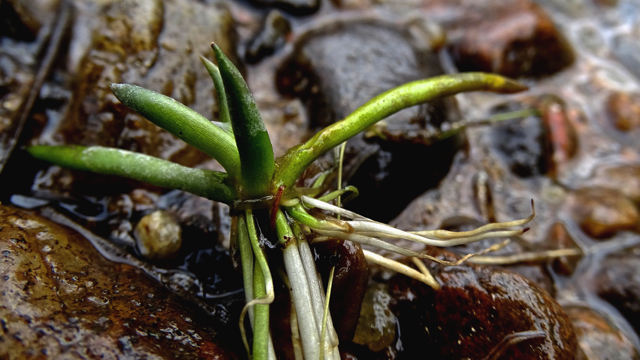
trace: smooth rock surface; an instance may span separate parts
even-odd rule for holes
[[[68,229],[37,216],[6,206],[0,206],[0,275],[3,280],[0,284],[0,321],[2,325],[0,353],[9,359],[74,358],[116,358],[191,359],[207,357],[238,358],[228,343],[224,343],[203,314],[157,284],[140,270],[125,264],[113,263],[105,259],[81,236]]]
[[[404,276],[396,276],[389,283],[390,293],[397,303],[392,307],[398,319],[403,337],[403,347],[406,354],[426,353],[435,358],[450,359],[481,359],[488,355],[505,336],[518,332],[539,330],[545,332],[543,337],[529,339],[503,349],[500,359],[574,359],[577,347],[576,337],[569,319],[550,295],[523,277],[501,269],[471,265],[445,267],[428,263],[428,267],[442,285],[442,289],[438,291]]]
[[[640,232],[640,214],[635,204],[631,201],[619,190],[601,187],[589,187],[577,190],[569,199],[571,210],[571,214],[574,220],[586,234],[596,239],[605,239],[610,237],[621,231],[629,231]]]

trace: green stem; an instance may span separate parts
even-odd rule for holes
[[[247,229],[252,249],[255,256],[256,264],[254,268],[253,290],[255,299],[265,299],[260,303],[255,305],[254,314],[254,324],[253,329],[254,333],[253,344],[253,353],[252,357],[254,360],[267,359],[269,352],[269,304],[274,300],[274,292],[272,279],[266,258],[260,246],[253,216],[252,210],[246,210],[245,212]]]
[[[195,111],[175,100],[162,94],[133,85],[125,84],[111,84],[111,90],[121,102],[152,122],[193,146],[206,153],[218,161],[232,178],[237,178],[240,165],[240,159],[233,136],[215,125]]]
[[[326,127],[305,143],[291,149],[282,157],[278,159],[279,166],[274,177],[279,182],[272,184],[276,188],[282,185],[290,187],[310,164],[321,155],[379,121],[403,109],[430,101],[438,98],[463,92],[483,90],[504,93],[513,93],[526,90],[526,87],[512,80],[496,75],[481,73],[462,73],[464,74],[445,75],[423,80],[408,83],[383,93],[377,96],[363,105],[344,119]]]
[[[238,241],[237,242],[240,253],[244,287],[245,293],[245,298],[247,303],[254,299],[253,288],[253,269],[254,261],[253,254],[247,228],[244,214],[240,214],[237,218],[237,228],[236,232]],[[249,315],[252,325],[253,323],[253,310],[249,308]]]
[[[254,310],[254,316],[253,329],[254,333],[253,340],[253,345],[252,360],[268,360],[269,324],[269,305],[255,305]],[[258,264],[259,261],[256,260],[253,277],[253,293],[256,298],[265,297],[267,294],[265,284],[265,279],[261,268]]]
[[[233,187],[227,184],[227,174],[220,172],[186,167],[161,159],[138,153],[118,149],[95,146],[91,147],[71,146],[33,146],[26,149],[30,154],[36,158],[47,161],[57,165],[83,171],[91,171],[102,174],[122,176],[141,181],[157,186],[186,191],[212,200],[232,204],[237,195]]]

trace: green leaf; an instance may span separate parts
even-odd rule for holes
[[[220,122],[225,123],[230,123],[230,118],[226,94],[221,76],[218,67],[206,58],[200,55],[201,60],[211,77],[213,81],[215,90],[216,90],[219,109],[219,118]]]
[[[94,172],[109,175],[117,175],[145,182],[157,186],[186,191],[212,200],[231,204],[237,199],[237,195],[233,187],[227,184],[227,174],[220,172],[189,168],[161,159],[138,153],[118,149],[95,146],[91,147],[71,146],[33,146],[26,149],[35,158],[47,161],[57,165],[73,169]]]
[[[279,180],[272,186],[277,187],[283,185],[290,187],[306,168],[321,155],[379,121],[403,109],[443,97],[471,91],[489,91],[501,93],[516,93],[527,89],[527,87],[507,78],[496,75],[483,73],[464,73],[460,74],[447,75],[411,82],[385,92],[367,102],[345,118],[323,129],[304,144],[290,149],[285,155],[278,159],[278,169],[274,178]]]
[[[246,199],[260,197],[268,195],[275,166],[273,149],[266,129],[254,100],[243,78],[238,70],[216,45],[212,44],[216,57],[227,97],[232,126],[241,162],[241,181],[243,188],[242,197]]]
[[[112,84],[111,89],[115,95],[121,102],[152,122],[193,146],[206,153],[218,161],[234,179],[238,177],[240,168],[240,159],[233,136],[215,125],[199,114],[188,107],[171,98],[156,92],[138,86],[126,84]]]

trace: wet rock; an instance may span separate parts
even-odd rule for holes
[[[597,170],[590,183],[590,185],[606,187],[607,188],[615,189],[621,192],[627,197],[637,203],[640,203],[640,166],[628,164],[610,167],[602,167]]]
[[[376,95],[404,83],[441,74],[442,70],[436,55],[430,51],[413,48],[407,34],[399,29],[383,24],[364,22],[341,22],[309,32],[297,43],[293,55],[280,65],[277,75],[278,90],[285,95],[299,97],[307,106],[311,127],[326,126],[343,118]],[[426,105],[404,110],[391,116],[371,129],[366,136],[359,135],[348,141],[344,162],[346,179],[363,193],[377,194],[377,203],[365,202],[365,197],[359,197],[350,204],[352,209],[381,221],[387,221],[397,214],[412,198],[439,182],[449,169],[453,155],[460,145],[460,137],[455,137],[433,144],[433,138],[457,109],[450,100],[433,101]],[[424,176],[423,168],[429,168],[428,176]]]
[[[354,343],[361,345],[366,345],[371,351],[376,352],[383,350],[392,344],[396,338],[396,332],[397,320],[389,308],[391,297],[388,293],[386,286],[382,284],[374,284],[368,288],[363,301],[356,331],[353,340]]]
[[[166,259],[175,257],[180,250],[182,243],[182,233],[180,225],[172,215],[165,211],[160,210],[144,216],[136,226],[134,233],[136,240],[137,249],[144,258],[152,260]]]
[[[394,277],[389,284],[390,293],[397,303],[392,307],[400,323],[403,351],[407,354],[425,353],[435,358],[458,359],[466,358],[477,359],[485,358],[500,342],[507,335],[525,331],[539,330],[545,334],[502,348],[500,359],[574,359],[577,348],[577,342],[571,324],[559,305],[544,291],[522,276],[499,269],[469,265],[445,267],[431,263],[428,266],[443,288],[437,292],[423,284],[400,275]]]
[[[262,6],[271,6],[279,8],[292,14],[301,16],[313,14],[319,9],[320,5],[320,0],[251,0],[255,3]]]
[[[600,187],[590,187],[580,189],[574,192],[568,200],[571,215],[574,220],[586,234],[596,239],[604,239],[609,238],[620,231],[631,231],[640,232],[640,215],[637,208],[634,203],[630,200],[619,190]]]
[[[567,230],[563,223],[557,222],[552,225],[547,236],[547,241],[550,247],[558,249],[562,249],[579,248]],[[558,273],[569,277],[575,270],[577,265],[581,258],[577,256],[563,256],[553,260],[552,265],[553,269]]]
[[[554,281],[544,265],[538,264],[522,263],[524,264],[517,264],[504,266],[505,270],[518,274],[532,282],[550,295],[555,298],[556,294],[556,289]]]
[[[509,120],[493,125],[491,129],[493,137],[493,145],[505,161],[509,169],[516,175],[520,177],[525,178],[546,174],[549,168],[548,159],[551,157],[550,144],[546,136],[542,119],[536,116],[529,116],[525,118],[518,118]],[[522,109],[522,105],[515,103],[509,103],[497,107],[493,109],[492,113],[499,113],[518,110]]]
[[[550,177],[555,178],[557,174],[576,153],[578,148],[578,139],[576,131],[574,127],[568,119],[566,111],[566,104],[562,99],[554,95],[545,95],[539,99],[539,103],[538,107],[542,114],[543,125],[546,139],[549,144],[551,158],[547,160],[549,167],[548,173]]]
[[[71,72],[76,72],[81,82],[75,86],[73,100],[63,122],[57,130],[63,134],[66,143],[115,146],[167,159],[189,166],[202,162],[206,157],[139,116],[118,102],[111,93],[108,84],[116,82],[132,83],[162,93],[190,106],[199,113],[210,117],[214,109],[213,85],[199,59],[200,54],[211,56],[210,42],[214,41],[233,58],[233,21],[227,8],[223,4],[207,5],[195,2],[176,3],[148,0],[143,2],[129,1],[81,9],[79,22],[85,16],[95,16],[96,29],[81,29],[96,33],[90,43],[83,45],[79,32],[71,41],[71,46],[82,46],[86,56],[73,65]]]
[[[73,144],[110,146],[144,153],[188,166],[195,166],[211,158],[156,126],[118,102],[109,89],[109,84],[116,82],[132,83],[170,96],[214,120],[217,109],[212,82],[200,60],[199,55],[214,57],[209,45],[214,40],[237,64],[235,30],[233,19],[226,5],[220,2],[209,4],[198,2],[168,2],[148,0],[140,1],[106,2],[74,2],[74,13],[68,46],[64,46],[59,58],[68,62],[56,66],[35,106],[46,125],[45,130],[30,142],[50,145]],[[142,216],[156,207],[149,206],[144,210],[132,210],[117,204],[121,202],[130,203],[134,189],[145,189],[157,197],[163,190],[143,183],[90,173],[65,170],[39,162],[30,164],[40,170],[31,192],[36,196],[56,201],[82,219],[104,220],[98,216],[109,216],[108,230],[102,223],[99,233],[125,243],[132,243],[132,228]],[[106,205],[110,212],[104,211]]]
[[[578,340],[578,342],[585,356],[585,360],[607,359],[636,360],[640,359],[640,356],[632,343],[627,336],[614,325],[606,317],[590,308],[579,306],[564,307],[564,309],[573,324]]]
[[[369,268],[362,249],[359,244],[350,241],[321,242],[313,246],[318,269],[324,274],[328,274],[331,267],[335,266],[334,276],[330,306],[330,310],[336,331],[341,341],[349,341],[353,338],[361,312],[361,305],[365,295],[369,274]],[[328,276],[324,276],[324,284],[328,284]]]
[[[3,280],[0,286],[3,295],[0,304],[0,317],[3,327],[0,345],[0,352],[12,358],[58,358],[70,356],[122,358],[195,358],[210,357],[237,358],[229,342],[223,348],[215,329],[208,324],[208,317],[156,284],[137,268],[121,263],[113,263],[105,259],[83,238],[76,233],[42,218],[4,206],[0,206],[0,242],[2,266],[0,272]]]
[[[19,121],[27,102],[28,97],[35,80],[35,73],[27,67],[15,60],[11,57],[0,52],[0,160],[0,164],[4,164],[8,159],[19,135]]]
[[[451,38],[449,50],[459,71],[483,71],[497,73],[511,77],[536,77],[550,75],[568,67],[574,60],[573,52],[568,43],[557,29],[548,15],[539,5],[529,1],[510,1],[502,3],[496,1],[487,7],[483,2],[466,4],[459,7],[476,19],[463,18],[459,20],[458,25],[461,33]]]
[[[255,38],[252,39],[247,46],[245,54],[245,60],[249,63],[257,63],[265,57],[271,55],[285,44],[287,35],[291,32],[291,26],[288,20],[277,10],[272,10],[266,17],[262,28]]]
[[[612,50],[614,54],[618,59],[622,65],[624,65],[629,72],[633,74],[636,78],[640,78],[640,43],[633,37],[626,35],[620,35],[613,40],[612,46]]]
[[[637,334],[640,330],[640,293],[640,251],[637,247],[630,250],[610,255],[601,261],[601,267],[592,280],[585,284],[598,294],[598,296],[605,300],[615,307],[622,314],[635,330]]]
[[[626,132],[632,131],[640,127],[640,93],[613,92],[607,99],[606,108],[611,122],[618,130]]]

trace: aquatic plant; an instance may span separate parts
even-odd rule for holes
[[[340,205],[340,197],[346,193],[358,193],[354,187],[339,188],[327,194],[323,193],[329,172],[320,174],[311,188],[302,188],[294,185],[305,169],[320,156],[338,147],[353,136],[402,109],[461,92],[482,90],[503,93],[514,93],[527,89],[515,81],[491,74],[469,73],[442,76],[408,83],[378,95],[345,118],[323,129],[308,141],[290,149],[282,156],[275,159],[271,142],[255,102],[241,74],[216,45],[212,44],[218,66],[206,59],[202,60],[213,80],[220,110],[219,121],[212,122],[180,103],[166,96],[134,85],[112,83],[111,90],[121,102],[159,126],[217,160],[227,172],[188,168],[168,161],[133,152],[105,147],[53,146],[32,146],[27,149],[33,156],[69,168],[131,178],[159,186],[187,191],[230,206],[232,217],[232,244],[240,252],[246,303],[241,315],[240,325],[245,345],[253,359],[275,359],[275,354],[269,330],[269,304],[274,301],[273,265],[268,262],[261,238],[263,234],[256,225],[256,217],[268,218],[281,247],[287,282],[290,286],[299,332],[292,335],[294,346],[305,359],[339,359],[338,338],[332,324],[323,288],[308,241],[342,239],[373,246],[402,255],[455,265],[475,254],[450,263],[396,245],[383,239],[406,239],[438,247],[458,245],[489,238],[519,235],[528,229],[508,230],[526,224],[534,215],[522,220],[485,225],[473,231],[455,232],[441,230],[410,232],[400,230],[344,209]],[[441,286],[430,274],[422,262],[416,262],[417,270],[369,251],[363,251],[367,260],[422,281],[437,290]],[[253,333],[253,345],[250,351],[244,330],[244,317],[248,312]],[[485,251],[495,250],[500,244]],[[315,208],[324,212],[310,211]]]

